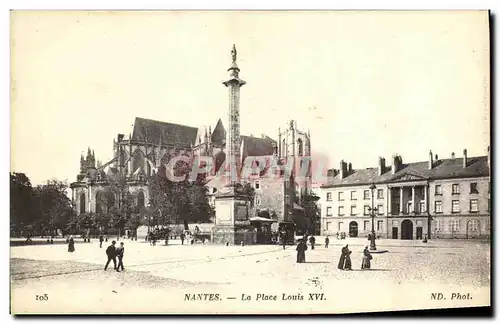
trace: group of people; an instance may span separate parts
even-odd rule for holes
[[[106,250],[107,260],[104,269],[106,271],[111,261],[113,262],[114,268],[117,272],[124,271],[123,259],[124,255],[124,244],[122,241],[118,247],[115,247],[116,243],[117,242],[113,240]],[[118,258],[118,264],[117,266],[116,258]]]
[[[112,261],[114,266],[114,270],[119,272],[124,270],[123,260],[124,256],[124,242],[121,242],[119,246],[115,246],[117,242],[113,240],[106,250],[107,261],[103,270],[107,270],[110,262]],[[68,252],[75,252],[75,242],[73,236],[70,236],[68,240]],[[102,248],[102,244],[104,240],[102,234],[99,238],[100,244],[100,248]],[[116,262],[118,257],[118,263]]]
[[[338,269],[343,270],[352,270],[351,253],[353,252],[349,250],[348,244],[341,249],[341,254],[338,265]],[[305,254],[308,249],[307,242],[307,235],[300,239],[296,248],[297,254],[297,263],[306,263]],[[365,270],[371,268],[371,261],[373,258],[367,246],[366,246],[363,252],[363,256],[361,265],[361,269]],[[315,242],[314,236],[309,237],[309,242],[311,245],[311,250],[314,250]],[[329,240],[328,235],[325,239],[325,247],[328,248]]]
[[[352,270],[352,264],[350,254],[351,256],[352,251],[350,250],[349,249],[348,245],[347,245],[343,247],[341,251],[341,255],[339,260],[338,267],[339,270]],[[368,248],[368,246],[366,246],[363,252],[363,256],[361,265],[361,269],[365,270],[366,269],[370,269],[371,267],[371,261],[373,257],[372,256]]]

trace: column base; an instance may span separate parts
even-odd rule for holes
[[[254,230],[253,227],[232,225],[215,225],[213,229],[212,240],[213,244],[218,244],[241,245],[242,241],[244,245],[251,245],[256,244],[257,238],[257,234]]]

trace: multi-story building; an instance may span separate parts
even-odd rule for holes
[[[488,156],[468,157],[465,149],[462,158],[457,158],[453,152],[450,159],[441,159],[429,152],[429,161],[404,164],[401,156],[393,155],[391,166],[386,167],[384,158],[379,158],[378,167],[362,169],[353,169],[352,164],[341,161],[340,170],[329,170],[327,183],[321,187],[321,234],[332,234],[344,232],[351,237],[367,236],[372,228],[372,207],[375,214],[373,224],[377,237],[397,239],[422,239],[425,235],[429,238],[484,238],[490,236],[490,155],[488,147]]]

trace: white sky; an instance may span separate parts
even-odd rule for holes
[[[290,118],[297,119],[299,129],[311,128],[312,150],[328,157],[329,167],[338,168],[341,158],[352,162],[354,168],[375,166],[379,155],[385,156],[388,162],[392,153],[399,153],[405,162],[427,160],[429,148],[443,158],[454,152],[460,157],[465,147],[469,156],[484,155],[489,144],[489,54],[488,15],[484,12],[317,12],[17,12],[11,15],[12,43],[11,171],[26,173],[35,184],[54,178],[75,182],[81,153],[89,146],[95,150],[96,157],[104,162],[112,157],[112,142],[118,133],[128,134],[136,116],[189,125],[215,124],[219,117],[225,118],[228,102],[227,89],[220,83],[227,77],[232,43],[236,44],[241,78],[247,81],[241,92],[241,134],[265,134],[277,138],[277,126],[285,126]]]

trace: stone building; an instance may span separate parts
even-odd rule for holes
[[[352,237],[367,236],[372,227],[371,214],[372,204],[376,211],[373,224],[377,236],[395,239],[421,239],[426,235],[430,238],[485,238],[490,236],[490,162],[488,149],[488,156],[468,157],[465,149],[461,158],[456,158],[454,152],[449,159],[441,159],[430,151],[428,161],[403,164],[402,156],[393,155],[391,165],[386,165],[384,158],[379,158],[377,167],[362,169],[353,169],[352,164],[341,161],[340,170],[330,169],[327,183],[321,187],[321,232],[331,234],[344,232]]]
[[[216,170],[222,166],[226,157],[227,132],[220,118],[212,129],[212,125],[199,127],[183,125],[137,117],[134,123],[132,133],[127,136],[119,133],[113,141],[113,158],[102,165],[97,165],[93,151],[89,150],[86,158],[81,157],[80,170],[76,182],[71,183],[72,198],[77,214],[88,212],[96,212],[101,207],[96,203],[99,193],[110,184],[110,180],[119,178],[126,182],[127,191],[133,195],[137,206],[147,206],[149,199],[148,183],[151,176],[166,171],[163,167],[175,157],[181,155],[190,156],[197,155],[211,157],[215,162]],[[278,131],[279,142],[266,135],[259,137],[241,135],[237,134],[236,147],[230,148],[237,151],[240,162],[251,156],[266,156],[275,157],[281,160],[309,155],[311,150],[310,134],[298,129],[295,121],[290,121],[288,127]],[[294,203],[296,195],[307,189],[310,177],[298,185],[291,179],[268,177],[253,176],[244,180],[250,182],[257,191],[254,203],[256,211],[265,210],[276,217],[278,221],[291,220],[294,213],[303,214],[301,207]],[[224,184],[219,181],[217,177],[209,177],[207,184],[211,202],[213,203],[215,194]]]

